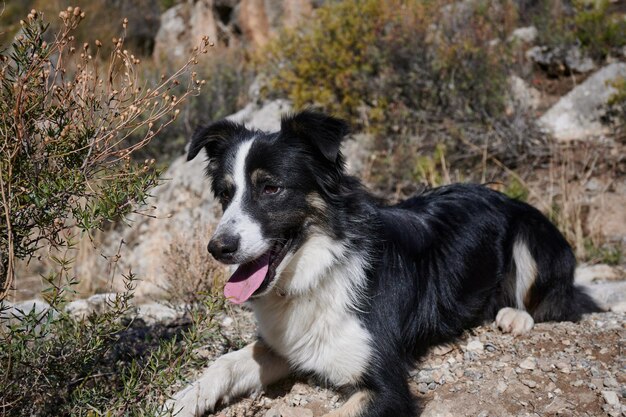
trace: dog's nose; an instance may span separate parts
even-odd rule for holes
[[[223,235],[219,236],[216,236],[211,239],[208,245],[208,251],[215,259],[220,260],[227,260],[232,257],[239,247],[240,237],[239,235]]]

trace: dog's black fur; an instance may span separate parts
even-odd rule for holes
[[[293,252],[308,238],[312,227],[345,244],[348,251],[367,260],[365,285],[351,310],[371,337],[371,357],[366,370],[353,388],[366,390],[371,396],[360,413],[362,417],[416,416],[417,408],[407,385],[408,372],[429,347],[453,340],[473,326],[492,320],[503,307],[515,307],[516,267],[513,252],[515,241],[524,244],[536,265],[536,273],[529,289],[524,295],[524,307],[535,321],[576,321],[585,313],[601,310],[591,298],[573,284],[575,260],[571,247],[557,228],[537,209],[481,185],[459,184],[435,188],[395,205],[386,205],[365,191],[359,181],[345,173],[340,145],[349,129],[345,122],[322,114],[306,111],[283,119],[281,132],[271,134],[250,130],[231,122],[221,122],[199,130],[192,141],[189,160],[205,147],[209,156],[209,172],[215,193],[228,208],[230,194],[223,177],[233,157],[229,152],[245,139],[256,138],[247,160],[250,165],[268,171],[284,192],[273,200],[256,198],[253,191],[247,196],[246,211],[261,224],[264,236],[274,239],[290,239]],[[314,194],[323,200],[323,208],[311,206],[306,197]],[[252,304],[266,295],[262,291],[253,297]],[[298,364],[286,357],[297,370]]]

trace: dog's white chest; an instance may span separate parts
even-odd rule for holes
[[[348,295],[345,286],[345,276],[327,277],[322,284],[309,295],[288,299],[273,295],[269,295],[254,303],[254,308],[258,322],[260,335],[269,346],[285,358],[295,367],[301,370],[313,372],[335,385],[354,384],[359,380],[365,370],[370,357],[370,335],[349,307]]]

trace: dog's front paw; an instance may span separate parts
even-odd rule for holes
[[[507,307],[500,309],[495,319],[496,324],[503,332],[512,334],[516,336],[527,333],[534,327],[534,321],[528,312],[521,310]]]
[[[218,361],[214,365],[207,369],[200,378],[177,393],[169,400],[164,404],[162,416],[169,415],[179,417],[198,417],[202,416],[207,412],[212,411],[220,400],[225,401],[231,384],[232,377],[231,367],[228,361]]]

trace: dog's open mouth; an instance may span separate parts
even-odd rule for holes
[[[276,276],[276,270],[286,255],[291,245],[292,240],[290,239],[285,242],[278,243],[267,252],[256,259],[250,262],[240,265],[227,282],[224,288],[224,293],[227,299],[236,304],[241,304],[256,294],[262,293],[272,282]]]

